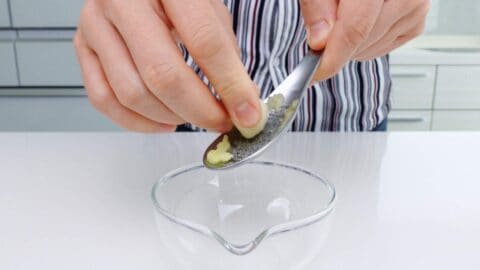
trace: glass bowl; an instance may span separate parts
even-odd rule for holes
[[[255,161],[235,169],[224,171],[212,171],[199,164],[189,166],[172,171],[158,181],[154,186],[151,194],[155,208],[155,213],[158,229],[163,243],[176,259],[187,268],[192,267],[199,269],[215,269],[219,267],[230,267],[230,269],[241,269],[248,266],[248,260],[258,266],[263,260],[264,264],[260,269],[274,268],[280,265],[283,270],[289,258],[296,265],[304,265],[319,249],[328,231],[328,227],[325,218],[333,209],[336,196],[334,187],[326,180],[306,170],[290,165],[271,162]]]

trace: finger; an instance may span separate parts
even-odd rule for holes
[[[102,16],[90,16],[88,20],[82,20],[80,28],[88,30],[83,31],[83,36],[99,58],[108,81],[120,103],[126,107],[148,118],[157,122],[176,125],[186,122],[176,115],[148,90],[142,81],[140,76],[123,41],[113,26]]]
[[[406,32],[404,27],[401,32],[396,30],[397,34],[393,34],[380,40],[378,44],[369,48],[361,54],[355,57],[356,60],[363,61],[370,60],[387,54],[403,45],[409,41],[417,37],[422,34],[425,28],[425,21],[420,24],[415,25]]]
[[[368,37],[380,13],[384,0],[365,0],[361,1],[355,0],[344,0],[339,2],[339,8],[337,14],[337,20],[329,37],[328,42],[323,57],[322,62],[314,78],[317,80],[323,80],[336,74],[351,58],[356,50]]]
[[[225,33],[230,37],[233,47],[234,46],[239,57],[241,57],[241,53],[235,34],[232,30],[233,23],[233,19],[228,9],[225,5],[223,1],[219,0],[210,0],[211,4],[215,8],[215,12],[220,20],[221,20],[223,25],[225,29]],[[166,22],[166,24],[171,30],[172,35],[173,35],[175,40],[181,41],[172,25],[170,20],[166,16],[163,7],[158,7],[156,10],[158,9],[157,13],[158,13],[162,20]]]
[[[365,51],[370,47],[381,42],[380,40],[390,32],[401,20],[403,25],[405,20],[409,21],[411,25],[418,22],[417,18],[426,16],[430,7],[430,1],[414,1],[414,5],[405,5],[405,1],[386,1],[384,5],[377,21],[368,38],[357,50],[356,54],[360,54],[361,52]]]
[[[336,19],[337,5],[337,0],[299,0],[301,5],[302,13],[304,18],[308,41],[310,47],[314,50],[322,50],[325,46],[329,35],[333,27],[334,23]]]
[[[140,5],[135,2],[125,1],[124,5],[129,5],[127,10],[118,8],[109,14],[109,19],[114,23],[125,42],[139,71],[141,76],[149,89],[156,96],[169,108],[182,118],[195,125],[211,130],[216,130],[221,132],[228,131],[231,127],[230,120],[221,103],[217,101],[205,84],[201,81],[193,70],[187,66],[168,27],[164,23],[152,7],[145,5]]]
[[[221,24],[223,25],[225,30],[225,34],[228,35],[232,43],[232,46],[234,46],[236,50],[237,54],[239,58],[241,57],[241,53],[240,49],[238,45],[237,39],[233,30],[233,19],[227,7],[225,6],[223,1],[217,0],[210,0],[215,10],[215,12],[223,23]]]
[[[429,10],[429,6],[423,6],[415,9],[398,20],[389,30],[385,35],[376,42],[367,48],[362,51],[358,51],[354,57],[356,60],[360,60],[371,59],[386,54],[379,54],[385,52],[386,48],[390,48],[392,43],[396,42],[397,38],[401,36],[405,37],[409,37],[412,39],[422,34],[424,30],[426,21],[426,17]]]
[[[142,132],[173,132],[177,126],[158,123],[144,117],[122,106],[116,98],[105,77],[99,60],[93,51],[86,46],[82,36],[77,34],[75,41],[76,52],[80,63],[83,78],[90,102],[99,111],[110,117],[116,123],[122,127],[133,131]]]
[[[235,125],[245,127],[254,127],[260,120],[260,113],[259,94],[256,87],[245,70],[243,64],[237,54],[234,46],[232,46],[229,36],[225,34],[222,23],[215,13],[215,8],[201,0],[163,0],[163,4],[166,12],[182,40],[197,63],[208,78],[221,98]]]

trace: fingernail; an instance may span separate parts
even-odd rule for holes
[[[307,29],[308,41],[309,39],[310,46],[321,46],[321,44],[325,42],[328,35],[330,31],[330,25],[327,20],[322,20],[317,23],[311,26]]]
[[[259,113],[253,105],[248,102],[244,102],[237,106],[235,110],[236,117],[242,126],[247,128],[252,127],[254,127],[258,122],[260,117]]]

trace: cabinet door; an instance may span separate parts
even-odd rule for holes
[[[10,0],[11,6],[13,26],[18,27],[25,27],[29,28],[44,27],[52,27],[56,28],[60,27],[75,27],[78,23],[79,14],[84,1],[82,0]]]
[[[86,97],[0,97],[0,131],[116,131],[121,130],[112,123],[112,122],[92,108]]]
[[[431,121],[432,117],[431,115],[431,111],[392,111],[389,116],[388,129],[390,131],[429,131],[431,126]]]
[[[433,130],[438,131],[480,131],[480,110],[476,111],[450,111],[444,110],[446,111],[435,111],[433,117]]]
[[[0,0],[0,27],[9,27],[10,25],[10,21],[8,7],[7,0]]]
[[[18,80],[17,76],[15,59],[14,52],[14,46],[12,42],[0,42],[0,86],[18,86]]]
[[[81,86],[82,82],[80,69],[76,57],[72,42],[70,41],[20,41],[16,42],[17,50],[20,78],[20,82],[22,86]]]
[[[439,66],[437,88],[435,102],[435,109],[460,109],[462,110],[469,109],[473,110],[480,109],[480,66]]]
[[[436,71],[436,66],[398,65],[392,65],[391,70],[393,91],[392,94],[393,109],[419,109],[430,110],[432,107],[434,94]]]

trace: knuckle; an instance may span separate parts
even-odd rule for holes
[[[74,47],[77,51],[82,47],[82,43],[81,38],[79,31],[78,30],[75,34],[74,38],[73,39],[73,43]]]
[[[179,69],[173,63],[169,61],[163,60],[158,62],[147,65],[144,71],[144,74],[147,85],[154,91],[159,92],[165,92],[169,89],[173,87],[179,80],[180,75],[177,69]]]
[[[229,80],[225,80],[216,84],[215,89],[216,92],[220,95],[222,99],[229,101],[235,99],[243,90],[247,88],[241,79],[236,77],[231,77],[231,79]]]
[[[406,2],[406,6],[409,7],[410,10],[415,12],[416,16],[426,16],[429,12],[431,8],[432,2],[432,0],[409,0]]]
[[[364,42],[368,38],[371,27],[370,22],[369,24],[369,19],[362,16],[357,16],[351,20],[351,22],[346,25],[345,29],[344,38],[344,42],[352,48],[355,48]]]
[[[409,31],[405,34],[400,36],[399,39],[404,43],[416,38],[420,36],[424,33],[426,26],[426,22],[423,22],[421,23]]]
[[[101,112],[106,113],[107,113],[107,109],[108,105],[112,102],[113,98],[111,94],[110,94],[106,91],[96,91],[88,90],[87,88],[87,93],[89,101],[95,109]]]
[[[431,8],[432,3],[431,0],[421,0],[420,3],[420,8],[422,12],[422,14],[427,15]]]
[[[97,8],[98,8],[95,1],[90,0],[86,0],[84,5],[81,11],[80,16],[80,22],[88,21],[96,12]]]
[[[126,5],[130,1],[120,0],[98,0],[102,11],[105,15],[107,17],[113,21],[117,22],[122,21],[122,17],[125,17],[124,13],[130,10]]]
[[[145,96],[145,92],[140,89],[138,89],[129,85],[127,85],[116,89],[117,97],[120,103],[125,106],[129,108],[135,108],[139,107],[142,101],[144,100]]]
[[[202,52],[197,54],[197,61],[207,60],[211,59],[220,53],[224,47],[222,42],[218,35],[214,29],[214,27],[211,23],[205,22],[207,23],[200,24],[196,27],[194,33],[191,38],[192,48],[193,48],[192,53],[199,52]]]
[[[417,27],[413,30],[411,34],[411,38],[415,38],[423,34],[425,30],[425,23],[423,23]]]

